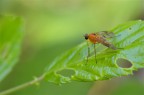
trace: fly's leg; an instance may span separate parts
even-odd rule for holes
[[[96,53],[96,46],[95,45],[97,44],[94,44],[94,48],[95,58],[96,65],[97,64]]]
[[[88,59],[90,55],[90,47],[88,42],[87,40],[88,52],[86,61],[86,65],[88,63]]]

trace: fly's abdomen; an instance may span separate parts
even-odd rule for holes
[[[106,41],[102,41],[101,43],[106,46],[114,50],[118,49],[112,44]]]

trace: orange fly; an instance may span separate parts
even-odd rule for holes
[[[117,49],[114,45],[107,41],[107,38],[111,38],[114,37],[114,33],[112,32],[103,31],[101,32],[93,33],[89,34],[85,34],[84,36],[86,40],[89,40],[92,44],[93,42],[94,47],[95,57],[96,64],[97,63],[96,56],[96,49],[95,45],[99,43],[103,44],[103,45],[112,49],[115,50]],[[88,58],[90,54],[90,48],[88,43],[87,41],[88,47],[88,51],[87,60],[87,64],[88,62]]]

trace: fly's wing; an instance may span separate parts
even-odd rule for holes
[[[97,34],[106,39],[107,38],[112,38],[116,35],[112,32],[104,31],[100,31],[102,32],[97,32]]]
[[[102,32],[97,32],[97,35],[101,36],[100,43],[112,49],[116,50],[117,48],[112,44],[105,39],[114,37],[114,33],[112,32],[104,31],[100,31]]]

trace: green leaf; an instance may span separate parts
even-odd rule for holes
[[[10,16],[0,16],[0,81],[2,81],[7,74],[11,71],[13,67],[17,62],[19,58],[21,46],[21,44],[23,36],[23,22],[21,18],[20,17]]]
[[[114,77],[118,77],[126,75],[132,74],[133,70],[136,70],[144,67],[144,51],[143,53],[144,45],[144,21],[133,21],[118,26],[112,30],[111,31],[117,36],[109,40],[117,47],[120,49],[114,50],[113,50],[104,46],[100,44],[96,44],[97,56],[97,63],[96,65],[95,58],[93,48],[93,47],[90,48],[91,52],[91,55],[89,59],[88,64],[86,64],[87,49],[87,45],[86,42],[85,42],[61,55],[51,63],[49,65],[46,69],[46,80],[50,82],[59,83],[57,84],[70,82],[71,80],[82,81],[88,81],[105,80],[110,79]],[[132,66],[128,68],[123,68],[119,66],[118,67],[117,61],[119,58],[123,58],[132,63]],[[65,75],[64,73],[69,73],[67,72],[72,71],[73,73],[69,75]],[[60,72],[65,72],[63,73]]]

